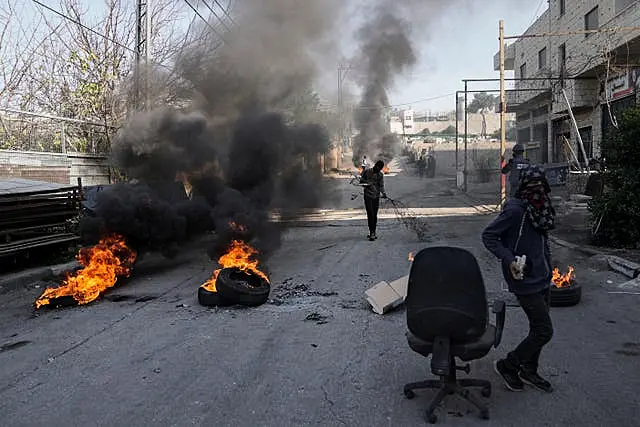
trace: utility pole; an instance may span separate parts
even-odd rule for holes
[[[458,97],[460,92],[456,91],[455,99],[456,104],[455,133],[455,145],[456,149],[455,154],[455,159],[456,181],[456,187],[458,187],[457,178],[458,180],[459,160],[459,145],[458,141],[459,137],[459,101]]]
[[[466,194],[468,187],[468,157],[467,153],[468,145],[468,116],[467,112],[468,108],[468,83],[465,79],[464,84],[464,93],[465,91],[464,100],[464,133],[465,131],[464,140],[464,159],[463,184],[464,191]]]
[[[500,168],[502,169],[505,164],[506,142],[506,103],[505,80],[505,53],[504,30],[504,21],[500,19],[499,26],[499,38],[500,48],[499,52],[500,72],[500,152]],[[499,206],[502,208],[506,200],[506,176],[501,173],[501,193]]]
[[[348,72],[351,68],[351,66],[344,66],[343,64],[339,64],[337,69],[338,73],[337,78],[338,76],[338,109],[340,117],[340,132],[339,130],[340,144],[346,148],[345,133],[346,124],[344,116],[345,112],[343,96],[343,84]]]
[[[344,148],[344,113],[343,109],[342,88],[342,71],[343,69],[341,64],[339,64],[337,70],[337,85],[338,95],[337,93],[338,101],[339,127],[339,141],[340,146]]]
[[[140,109],[142,101],[142,93],[144,90],[144,107],[147,111],[150,107],[149,96],[149,84],[150,80],[149,59],[149,47],[151,23],[149,12],[149,6],[150,0],[137,0],[136,11],[136,35],[135,58],[136,65],[135,80],[135,108]],[[144,65],[144,83],[142,76],[141,69]]]

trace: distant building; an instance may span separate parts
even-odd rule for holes
[[[514,71],[516,80],[515,89],[528,89],[521,92],[508,92],[506,111],[516,113],[517,140],[538,156],[537,160],[546,163],[566,162],[572,158],[572,149],[582,163],[584,159],[562,90],[564,90],[577,122],[587,158],[600,156],[600,141],[613,126],[622,111],[637,104],[640,68],[631,64],[638,64],[640,57],[640,31],[611,31],[593,33],[579,33],[549,37],[521,38],[505,48],[505,69]],[[569,33],[581,30],[594,30],[618,27],[632,27],[640,25],[640,2],[636,0],[550,0],[548,8],[524,34]],[[499,70],[499,57],[496,53],[494,60],[495,69]],[[550,79],[534,81],[523,80],[532,77]],[[570,142],[571,150],[567,147],[564,137]]]

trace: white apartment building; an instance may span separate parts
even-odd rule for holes
[[[580,162],[583,158],[563,93],[563,89],[576,119],[588,158],[600,156],[600,142],[624,109],[637,105],[640,98],[638,87],[640,72],[640,30],[632,27],[640,27],[640,0],[549,0],[547,9],[523,35],[550,33],[554,35],[542,37],[521,37],[505,48],[505,69],[514,71],[515,83],[512,88],[527,90],[507,93],[507,111],[516,114],[517,140],[526,145],[536,161],[544,163],[563,163],[572,157],[562,137],[567,137]],[[499,71],[499,54],[494,56],[494,68]],[[505,22],[505,34],[510,36],[508,22]],[[584,30],[601,30],[596,33],[579,33]],[[526,78],[542,79],[528,82]]]

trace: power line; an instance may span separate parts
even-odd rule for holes
[[[225,27],[228,32],[230,29],[227,25],[219,16],[208,3],[204,0],[202,0],[202,2],[211,12],[221,24]]]
[[[541,0],[535,12],[529,27],[531,27],[536,20],[537,16],[538,18],[538,13],[540,10],[542,6],[547,0]]]
[[[32,2],[67,20],[108,41],[116,45],[121,47],[126,50],[135,54],[136,52],[135,50],[121,43],[116,40],[111,38],[106,35],[99,32],[83,24],[78,20],[71,17],[44,4],[37,0],[32,0]],[[168,66],[152,60],[153,63],[168,70],[172,70],[172,68]]]
[[[214,26],[209,23],[198,11],[189,1],[190,0],[184,0],[187,4],[204,23],[223,41],[224,41],[224,39]]]
[[[234,20],[228,12],[228,10],[221,5],[218,0],[214,0],[215,4],[217,4],[223,12],[232,23],[232,24],[236,25],[236,23]]]
[[[107,40],[135,54],[135,51],[131,48],[105,35],[96,31],[89,27],[83,24],[79,21],[52,8],[44,4],[37,0],[33,0],[31,1],[46,9],[60,16],[61,17],[74,23],[98,36],[102,37]]]

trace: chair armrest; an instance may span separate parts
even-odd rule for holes
[[[494,301],[492,310],[496,317],[496,330],[494,342],[494,348],[497,348],[501,342],[503,333],[506,316],[506,303],[501,300]]]

